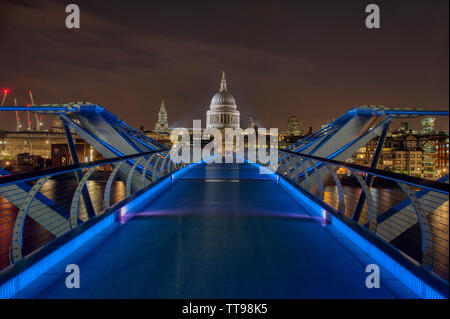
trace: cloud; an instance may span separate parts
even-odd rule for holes
[[[161,28],[157,31],[140,22],[139,27],[133,26],[124,14],[122,20],[107,14],[107,7],[102,11],[91,10],[87,4],[81,4],[81,30],[65,29],[65,4],[51,1],[40,1],[37,5],[24,1],[2,3],[0,10],[2,14],[0,47],[2,51],[0,86],[9,86],[22,104],[26,102],[26,93],[31,87],[39,103],[63,103],[71,101],[89,101],[100,104],[134,126],[143,124],[147,127],[154,127],[161,98],[166,100],[170,124],[189,125],[193,119],[204,119],[211,97],[217,92],[221,70],[227,71],[229,84],[245,123],[247,114],[254,114],[266,126],[285,127],[288,116],[295,115],[315,128],[358,104],[381,104],[447,106],[448,64],[436,64],[436,68],[421,66],[410,68],[411,63],[402,58],[402,51],[395,51],[394,60],[389,60],[389,52],[382,50],[371,59],[363,56],[372,47],[365,47],[363,51],[355,51],[352,47],[340,48],[339,55],[334,55],[339,38],[328,44],[317,40],[306,42],[290,34],[285,36],[292,42],[292,49],[282,49],[268,39],[264,42],[244,41],[239,29],[228,30],[240,41],[223,41],[213,33],[205,38],[206,30],[187,36]],[[177,18],[181,13],[175,11],[174,16],[163,16],[167,24],[174,24],[171,30],[177,30]],[[302,43],[304,52],[316,50],[316,56],[302,52],[297,42]],[[317,34],[330,38],[322,28]],[[351,38],[346,38],[346,45],[351,45]],[[307,39],[314,39],[314,34],[308,34]]]

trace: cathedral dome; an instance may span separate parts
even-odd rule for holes
[[[215,94],[211,101],[210,106],[210,110],[217,111],[233,111],[237,108],[234,97],[228,92],[226,84],[225,73],[223,73],[221,83],[220,90],[219,92]]]
[[[207,117],[206,124],[207,128],[214,128],[218,129],[231,128],[240,128],[240,113],[237,109],[234,97],[228,92],[226,84],[225,73],[223,72],[220,86],[220,90],[212,99],[210,105],[210,109],[206,113]]]

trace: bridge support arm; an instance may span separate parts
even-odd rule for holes
[[[378,141],[378,144],[371,163],[370,168],[376,169],[377,166],[382,153],[382,149],[386,138],[390,122],[389,122],[384,125],[382,132]],[[366,196],[364,191],[361,191],[361,193],[354,211],[353,218],[354,221],[358,222],[363,208],[366,201]],[[370,188],[372,184],[374,176],[368,174],[365,181],[368,187]]]
[[[77,165],[80,163],[76,149],[70,129],[68,123],[63,119],[62,119],[64,131],[65,133],[69,149],[72,158],[73,164]],[[82,194],[85,205],[89,218],[95,217],[95,211],[93,207],[87,187],[86,185],[82,190]],[[82,179],[83,175],[81,170],[75,170],[75,175],[79,183]]]

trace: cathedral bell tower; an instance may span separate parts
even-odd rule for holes
[[[158,121],[155,125],[155,132],[160,133],[169,133],[168,122],[167,117],[167,113],[165,107],[164,100],[162,100],[161,106],[158,115]]]

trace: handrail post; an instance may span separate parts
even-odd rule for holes
[[[70,129],[66,120],[62,119],[64,131],[65,132],[66,138],[73,163],[77,165],[80,163],[79,160],[75,145],[74,144],[72,135]],[[92,204],[88,190],[86,185],[82,190],[82,194],[85,205],[89,218],[95,217],[95,211]],[[79,183],[83,176],[82,171],[78,169],[74,172]]]

